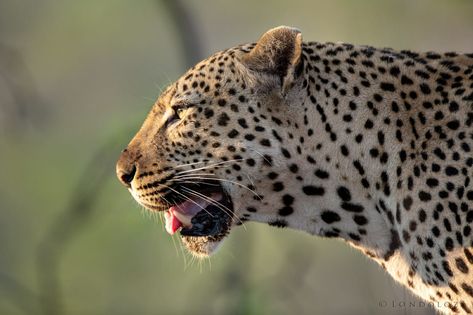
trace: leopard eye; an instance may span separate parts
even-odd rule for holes
[[[185,110],[185,108],[176,108],[174,111],[175,115],[180,119],[184,118],[183,117],[183,114]]]
[[[189,107],[178,106],[174,106],[176,107],[172,107],[172,114],[171,114],[166,122],[166,127],[168,127],[174,123],[178,122],[180,120],[184,117],[184,114],[185,110]]]

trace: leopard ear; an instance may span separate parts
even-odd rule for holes
[[[281,26],[276,28],[271,29],[261,36],[255,46],[248,54],[244,56],[243,61],[250,70],[260,72],[278,77],[283,94],[287,93],[295,79],[299,75],[302,70],[303,64],[301,56],[302,54],[302,36],[300,31],[295,28],[285,26]]]

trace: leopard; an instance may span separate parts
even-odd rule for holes
[[[318,237],[341,239],[380,265],[396,281],[445,314],[473,314],[473,78],[473,53],[443,52],[418,52],[332,42],[304,42],[298,28],[282,26],[267,30],[255,43],[243,44],[216,53],[194,66],[161,93],[139,130],[121,154],[116,165],[117,176],[138,203],[151,211],[164,213],[166,229],[170,234],[179,232],[184,246],[197,257],[206,257],[214,253],[233,228],[249,222],[258,222],[275,227],[301,230]]]

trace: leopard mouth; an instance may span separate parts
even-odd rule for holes
[[[146,207],[152,210],[164,210],[165,226],[166,231],[171,235],[179,232],[188,248],[193,252],[200,251],[196,247],[195,243],[217,242],[223,239],[229,232],[233,219],[233,204],[230,197],[219,183],[210,182],[188,185],[179,185],[170,187],[161,197],[163,204],[157,205],[142,204]]]
[[[165,213],[166,227],[166,231],[172,235],[179,229],[181,236],[186,236],[199,237],[203,236],[216,238],[216,237],[226,235],[231,223],[233,214],[232,203],[230,197],[221,189],[218,190],[201,192],[196,191],[195,195],[184,201],[171,206]]]

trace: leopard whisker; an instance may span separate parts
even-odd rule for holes
[[[221,185],[217,184],[209,183],[205,181],[193,181],[179,180],[179,183],[195,184],[199,185],[202,184],[208,186],[218,187]]]
[[[218,201],[212,198],[194,190],[186,187],[183,187],[187,192],[195,196],[205,200],[214,205],[220,209],[233,221],[234,216],[232,214],[234,213],[229,208],[222,204]],[[244,223],[240,221],[239,219],[240,223]]]
[[[178,179],[177,180],[184,178],[186,178],[190,176],[192,177],[199,176],[216,176],[215,174],[209,173],[199,173],[195,174],[186,174],[178,176],[173,177],[172,179],[174,180]]]
[[[207,163],[210,162],[205,160],[203,161],[195,162],[191,163],[183,164],[173,167],[174,169],[186,167],[199,164]]]
[[[232,160],[218,162],[201,167],[194,169],[177,172],[176,175],[184,174],[187,173],[191,173],[196,171],[210,168],[225,164],[237,162],[241,162],[247,159],[234,159]]]
[[[180,179],[184,179],[188,180],[190,179],[213,180],[218,181],[231,183],[241,187],[249,191],[262,201],[261,195],[260,197],[256,192],[245,185],[242,184],[231,180],[218,178],[216,177],[211,177],[193,176],[189,175],[188,177],[182,178]],[[175,179],[171,179],[170,181],[175,181]]]
[[[169,186],[162,184],[163,186],[168,188],[168,189],[185,198],[185,200],[187,200],[193,203],[203,210],[207,212],[212,218],[213,216],[213,215],[203,207],[193,200],[184,194],[180,192],[175,189],[174,189]],[[175,202],[174,204],[177,206],[177,205]]]
[[[187,187],[183,187],[183,189],[192,194],[198,197],[210,202],[210,203],[215,205],[225,212],[231,219],[231,217],[232,211],[227,207],[222,204],[216,200],[197,191]],[[225,210],[219,207],[224,207],[226,211]]]

